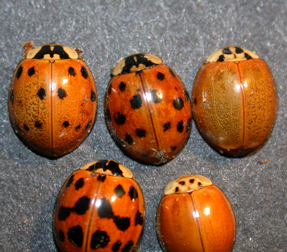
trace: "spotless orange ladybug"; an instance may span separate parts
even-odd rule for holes
[[[134,179],[132,172],[126,167],[115,161],[102,159],[87,164],[72,173],[66,181],[59,193],[55,204],[53,218],[53,229],[55,240],[60,250],[64,252],[88,252],[93,251],[106,252],[117,251],[128,252],[133,250],[139,238],[143,228],[145,215],[144,202],[143,194],[139,185]]]
[[[226,252],[231,251],[235,240],[236,230],[236,226],[235,217],[231,206],[227,198],[222,191],[207,178],[200,175],[192,175],[188,174],[179,177],[169,183],[164,190],[163,196],[158,206],[156,221],[157,234],[163,249],[167,252],[189,252],[193,251],[200,252],[212,252],[210,251]]]
[[[210,145],[221,153],[232,156],[244,156],[265,142],[273,127],[275,121],[277,110],[277,95],[275,83],[273,79],[272,74],[265,61],[261,59],[253,52],[237,46],[227,46],[211,54],[196,75],[194,82],[192,97],[194,118],[198,128],[203,137]]]
[[[16,68],[10,86],[8,103],[11,123],[15,132],[24,143],[34,151],[44,156],[51,157],[60,157],[70,152],[82,143],[92,129],[96,116],[97,100],[97,93],[95,83],[91,72],[86,64],[78,54],[82,51],[57,44],[48,44],[32,49],[34,43],[28,42],[23,46],[25,49],[24,56]]]
[[[190,134],[192,119],[190,97],[184,85],[176,73],[168,66],[163,63],[162,59],[152,54],[144,53],[137,53],[129,56],[119,61],[111,72],[112,77],[107,88],[105,100],[105,117],[108,129],[115,141],[124,152],[136,160],[144,163],[157,165],[165,163],[175,157],[184,147]]]

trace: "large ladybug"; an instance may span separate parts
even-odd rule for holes
[[[115,141],[124,152],[133,158],[141,162],[149,164],[162,164],[174,158],[184,147],[190,134],[192,118],[191,109],[191,102],[187,91],[184,85],[176,73],[168,66],[162,63],[162,59],[152,54],[137,53],[129,56],[117,63],[115,67],[111,72],[112,76],[107,88],[105,100],[105,116],[107,125],[110,132]]]
[[[95,83],[91,72],[86,64],[79,55],[80,50],[56,44],[48,44],[32,49],[33,43],[28,41],[23,47],[25,48],[24,56],[16,68],[11,83],[9,93],[9,110],[11,123],[15,132],[22,141],[35,152],[48,157],[59,157],[71,151],[81,144],[91,130],[95,121],[97,104],[97,93]]]
[[[264,143],[271,131],[275,121],[277,110],[277,95],[275,83],[273,79],[272,74],[264,60],[260,59],[255,53],[237,46],[229,46],[220,49],[210,55],[199,70],[194,81],[193,92],[193,112],[195,121],[200,132],[205,140],[213,147],[221,153],[233,156],[244,156],[259,146]]]

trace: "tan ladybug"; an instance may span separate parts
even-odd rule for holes
[[[192,120],[191,107],[191,102],[187,91],[184,85],[176,73],[168,66],[164,64],[161,58],[151,54],[138,53],[129,56],[118,62],[112,72],[112,77],[107,88],[105,100],[105,116],[107,125],[110,132],[115,141],[125,153],[138,161],[149,164],[162,164],[172,159],[182,150],[186,143],[190,134]]]
[[[198,128],[203,137],[210,145],[221,153],[233,156],[244,156],[262,144],[266,140],[272,129],[275,121],[278,106],[276,86],[272,76],[272,74],[264,60],[260,59],[255,53],[237,46],[229,46],[220,49],[210,55],[199,70],[195,78],[194,83],[192,96],[193,102],[193,115]]]
[[[96,102],[97,94],[95,83],[91,71],[79,55],[80,50],[56,44],[48,44],[34,48],[32,42],[28,42],[23,46],[25,49],[24,56],[16,68],[11,83],[9,91],[9,99],[8,103],[11,123],[17,136],[29,147],[34,151],[44,156],[51,157],[60,157],[70,152],[80,145],[92,129],[96,116],[97,100]]]
[[[103,252],[120,251],[131,252],[136,245],[143,229],[145,215],[143,194],[139,185],[134,179],[132,172],[126,167],[115,161],[102,159],[87,164],[72,173],[66,181],[58,195],[54,208],[53,221],[53,229],[55,240],[60,250],[64,252],[89,252],[96,251]]]

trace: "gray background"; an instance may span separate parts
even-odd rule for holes
[[[237,233],[234,251],[287,251],[287,201],[286,197],[287,141],[287,93],[286,88],[287,70],[287,0],[275,1],[221,1],[217,0],[189,1],[51,1],[36,1],[2,0],[0,14],[1,73],[0,78],[0,135],[1,198],[0,211],[0,251],[57,251],[52,237],[51,220],[54,201],[62,184],[71,172],[86,163],[101,158],[117,160],[131,169],[144,192],[146,205],[146,220],[143,235],[138,251],[161,251],[155,232],[155,220],[156,208],[165,185],[171,180],[186,173],[201,174],[209,178],[224,191],[233,206],[237,223]],[[183,151],[173,160],[165,165],[156,167],[139,164],[123,154],[110,137],[104,121],[103,110],[104,92],[110,76],[110,70],[119,59],[135,52],[150,52],[162,57],[181,77],[190,94],[192,89],[195,74],[207,56],[215,50],[226,45],[238,45],[254,51],[264,59],[272,70],[278,88],[279,108],[276,123],[270,138],[260,150],[245,158],[229,158],[222,156],[215,151],[202,139],[194,123],[189,141]],[[32,152],[15,136],[9,121],[7,103],[8,90],[13,72],[23,53],[22,45],[27,41],[34,41],[36,46],[51,42],[55,42],[75,48],[79,47],[84,51],[82,55],[94,75],[98,92],[98,113],[96,123],[89,137],[73,152],[56,160],[47,159]],[[271,159],[266,165],[257,162]]]

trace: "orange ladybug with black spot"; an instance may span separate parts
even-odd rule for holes
[[[145,215],[143,194],[139,185],[134,179],[131,171],[126,167],[115,161],[102,159],[89,163],[72,173],[64,184],[58,195],[54,208],[53,221],[53,230],[56,243],[60,250],[64,252],[80,252],[99,251],[103,252],[118,251],[128,252],[133,250],[137,243],[143,228]]]
[[[191,107],[191,102],[187,91],[183,83],[175,72],[168,66],[163,63],[162,59],[152,54],[144,53],[137,53],[129,56],[119,61],[111,72],[112,77],[107,88],[105,100],[105,117],[108,129],[115,141],[125,153],[140,162],[157,165],[165,163],[174,158],[182,150],[186,143],[190,134],[192,120]]]
[[[60,157],[70,152],[82,143],[92,129],[96,116],[97,100],[97,93],[95,83],[92,74],[90,70],[79,54],[82,51],[57,44],[47,44],[32,49],[33,43],[28,41],[23,47],[25,50],[23,58],[16,68],[10,85],[8,103],[11,123],[17,136],[30,148],[37,153],[47,157]]]

